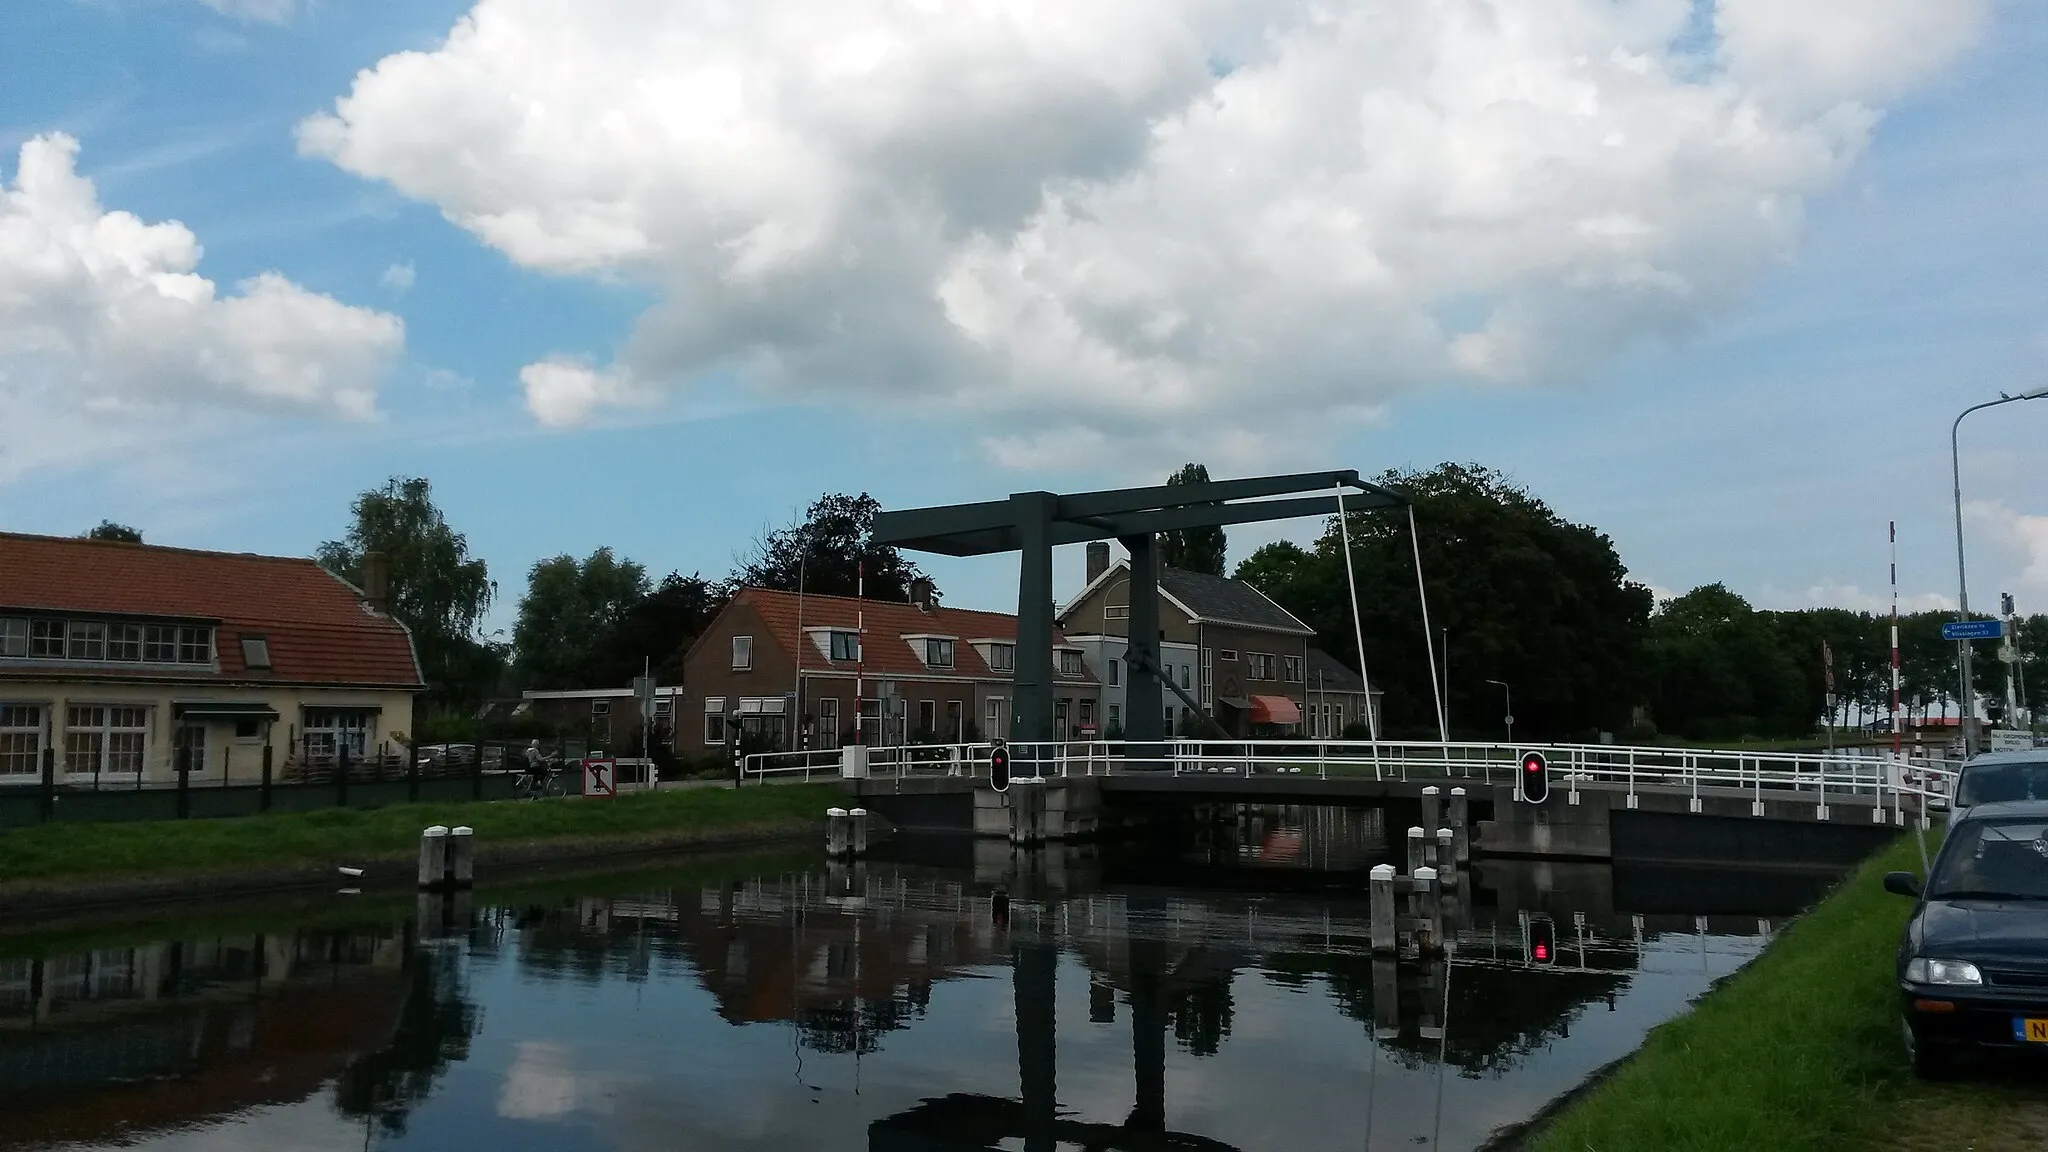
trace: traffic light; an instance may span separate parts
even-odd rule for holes
[[[1540,965],[1551,965],[1555,963],[1556,952],[1554,922],[1546,915],[1535,915],[1530,918],[1528,929],[1529,957],[1532,963]]]
[[[1006,747],[999,744],[991,751],[989,759],[992,790],[999,793],[1006,792],[1010,782],[1010,774],[1009,757]]]
[[[1521,759],[1521,790],[1523,800],[1533,804],[1541,804],[1547,799],[1549,786],[1547,760],[1541,752],[1525,752]]]

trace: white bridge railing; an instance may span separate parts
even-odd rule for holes
[[[1725,796],[1733,789],[1750,793],[1757,814],[1765,800],[1810,799],[1823,821],[1835,801],[1869,807],[1874,822],[1886,816],[1903,825],[1908,812],[1924,822],[1928,809],[1945,807],[1959,763],[1911,756],[1894,759],[1889,752],[1850,748],[1829,754],[1607,745],[1285,740],[1174,740],[1149,745],[1126,741],[1008,742],[1013,779],[1140,773],[1180,777],[1228,775],[1295,775],[1334,779],[1514,783],[1523,753],[1542,752],[1548,761],[1552,793],[1572,805],[1582,785],[1624,792],[1631,808],[1639,791],[1688,791],[1697,812],[1703,789]],[[870,777],[953,776],[986,777],[993,743],[869,747],[866,772]],[[844,749],[750,755],[744,773],[753,779],[838,777]]]

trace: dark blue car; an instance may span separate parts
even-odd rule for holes
[[[1896,967],[1910,1052],[1916,1073],[1939,1077],[1966,1051],[2038,1049],[2048,1053],[2048,800],[1978,803],[1952,825],[1932,865],[1925,891],[1911,872],[1893,872],[1884,877],[1886,889],[1918,900],[1899,947]]]

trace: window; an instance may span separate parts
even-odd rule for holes
[[[989,664],[992,670],[1000,672],[1013,672],[1015,668],[1015,644],[999,643],[989,646]]]
[[[1275,680],[1275,659],[1272,654],[1262,653],[1247,653],[1248,666],[1247,679],[1254,680]]]
[[[307,754],[314,757],[333,757],[345,748],[352,759],[362,757],[369,747],[372,713],[358,710],[324,709],[308,709],[304,715],[304,732]]]
[[[591,714],[593,717],[610,716],[610,700],[594,700],[591,704]]]
[[[931,700],[923,700],[918,703],[918,726],[921,731],[928,734],[936,734],[936,702]]]
[[[1205,710],[1211,710],[1214,706],[1214,663],[1215,651],[1208,649],[1202,649],[1202,659],[1201,700]]]
[[[40,775],[41,769],[42,708],[34,705],[0,704],[0,777]]]
[[[178,629],[178,663],[209,663],[213,660],[211,628],[184,626]]]
[[[672,697],[658,698],[654,703],[654,716],[658,719],[665,719],[672,716],[674,702]]]
[[[235,720],[235,738],[239,740],[250,740],[258,738],[260,734],[261,721],[251,718],[244,718]]]
[[[1002,713],[1003,701],[1002,697],[990,697],[985,703],[985,730],[982,735],[986,739],[994,739],[1003,737]]]
[[[1302,683],[1304,679],[1303,674],[1303,665],[1301,657],[1289,655],[1282,658],[1283,677],[1286,682],[1295,683]]]
[[[26,657],[28,653],[28,622],[24,617],[0,618],[0,657]]]
[[[75,660],[92,660],[97,661],[105,659],[105,624],[97,621],[70,621],[67,628],[68,640],[68,658]]]
[[[1233,662],[1237,660],[1239,654],[1234,650],[1226,650],[1220,650],[1217,654],[1219,659],[1225,662]]]
[[[1179,670],[1180,674],[1179,679],[1179,684],[1182,689],[1186,690],[1190,688],[1191,674],[1191,665],[1185,664],[1181,664]]]
[[[165,664],[177,662],[177,627],[165,625],[148,625],[144,627],[143,658],[144,662]]]
[[[146,745],[148,709],[143,707],[83,705],[66,708],[65,752],[66,771],[76,775],[140,773]]]
[[[1083,674],[1083,661],[1081,651],[1063,649],[1058,652],[1058,670],[1061,675],[1070,676],[1078,676]]]
[[[32,658],[63,659],[65,654],[65,623],[60,620],[38,620],[31,621],[30,629],[29,654]]]
[[[1108,704],[1107,709],[1107,723],[1110,728],[1121,728],[1121,706],[1116,704]]]
[[[245,667],[254,670],[268,670],[272,665],[266,637],[243,635],[240,640]]]
[[[704,716],[704,742],[708,745],[724,744],[726,740],[725,699],[720,697],[707,697],[705,701]]]
[[[964,725],[964,704],[960,700],[947,701],[946,712],[947,725],[944,737],[953,742],[961,742],[965,740]]]
[[[142,658],[143,627],[137,624],[116,623],[108,625],[107,640],[107,659],[112,661],[139,662]]]
[[[839,724],[839,701],[836,697],[819,699],[816,703],[818,721],[817,722],[825,747],[838,747],[842,733]]]
[[[954,663],[954,641],[949,639],[927,638],[925,642],[925,663],[932,667],[952,667]]]
[[[1094,709],[1095,701],[1091,699],[1084,699],[1078,702],[1078,723],[1084,728],[1091,728],[1094,723]]]
[[[1164,710],[1165,732],[1169,736],[1174,734],[1175,709],[1171,705],[1167,705]]]
[[[1130,610],[1129,605],[1106,605],[1103,610],[1104,620],[1121,620],[1129,618]]]
[[[1120,682],[1119,660],[1115,658],[1110,658],[1107,663],[1107,683],[1111,686],[1118,686]]]
[[[829,658],[833,661],[855,661],[859,659],[859,638],[857,633],[834,631],[829,634]]]
[[[732,637],[732,658],[731,669],[737,671],[752,670],[752,648],[750,634]]]
[[[1060,699],[1055,702],[1054,711],[1054,732],[1056,737],[1064,739],[1069,733],[1068,723],[1069,713],[1069,701],[1065,699]]]

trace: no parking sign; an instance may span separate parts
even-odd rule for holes
[[[612,758],[588,758],[582,761],[582,796],[616,798],[616,764]]]

